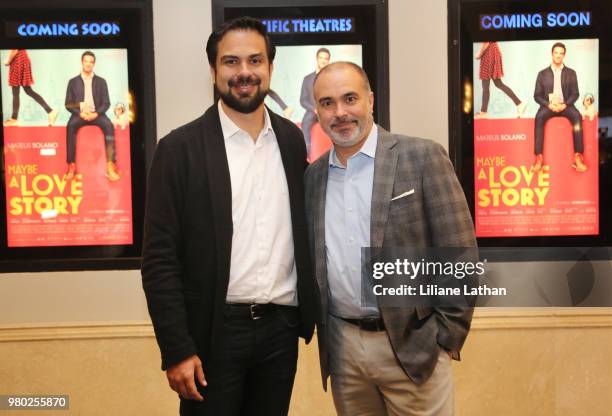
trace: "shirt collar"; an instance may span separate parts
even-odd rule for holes
[[[558,71],[561,71],[564,67],[564,64],[561,64],[559,67]],[[551,65],[551,69],[553,72],[557,71],[553,66],[554,65]]]
[[[232,121],[227,115],[223,109],[223,106],[221,105],[221,101],[219,98],[218,103],[218,109],[221,126],[224,140],[228,139],[237,133],[243,130]],[[264,124],[263,128],[258,137],[260,137],[265,134],[269,132],[272,128],[270,119],[267,108],[264,105]]]
[[[366,139],[360,150],[351,157],[352,158],[359,154],[362,154],[373,159],[375,158],[375,154],[377,145],[378,137],[378,130],[377,126],[374,122],[370,131]],[[329,165],[335,167],[340,167],[344,168],[341,163],[337,157],[334,145],[332,147],[329,156]]]
[[[84,80],[89,80],[93,79],[94,74],[93,72],[88,76],[87,76],[81,72],[81,78]]]

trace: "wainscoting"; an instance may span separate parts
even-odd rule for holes
[[[456,414],[460,416],[551,415],[612,415],[612,309],[479,309],[475,316],[470,335],[462,352],[462,361],[454,363],[456,390]],[[80,323],[10,325],[0,326],[0,394],[70,394],[70,411],[56,413],[63,415],[170,415],[178,413],[176,396],[167,386],[165,375],[160,369],[159,355],[150,322],[106,322],[86,324]],[[325,394],[321,387],[317,348],[315,341],[307,346],[302,343],[290,415],[334,415],[331,393]],[[18,412],[22,415],[41,415],[36,412]]]

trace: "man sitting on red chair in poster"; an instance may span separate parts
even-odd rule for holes
[[[80,74],[69,81],[67,88],[65,105],[67,110],[72,113],[67,125],[67,157],[68,169],[64,179],[69,180],[73,179],[76,173],[76,151],[77,133],[80,128],[87,125],[95,125],[101,128],[104,135],[106,154],[106,175],[109,181],[119,181],[120,176],[116,169],[115,138],[114,126],[105,113],[110,108],[110,100],[106,81],[93,73],[96,58],[93,52],[85,51],[81,57],[82,70]]]
[[[544,128],[547,121],[553,117],[563,117],[568,118],[572,126],[574,153],[574,162],[571,166],[578,172],[587,172],[587,166],[584,162],[583,154],[584,150],[582,124],[582,117],[574,104],[579,97],[579,93],[576,72],[562,64],[567,49],[563,43],[557,42],[552,46],[552,64],[538,73],[534,95],[534,100],[541,105],[535,117],[535,161],[531,169],[534,173],[542,170],[544,160],[543,156],[544,134]]]

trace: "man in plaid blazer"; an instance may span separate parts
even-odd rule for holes
[[[449,415],[453,413],[453,386],[450,358],[457,359],[468,332],[473,312],[471,308],[438,308],[422,306],[411,308],[362,307],[361,302],[360,248],[365,246],[378,247],[472,247],[476,245],[473,224],[465,198],[452,166],[442,146],[431,141],[392,134],[373,123],[373,97],[367,76],[359,66],[345,61],[327,65],[318,75],[315,82],[314,93],[320,124],[332,139],[334,147],[310,166],[306,173],[306,205],[311,249],[320,293],[321,313],[318,329],[320,360],[324,389],[330,374],[335,406],[339,415]]]

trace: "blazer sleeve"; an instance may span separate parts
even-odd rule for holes
[[[70,113],[74,115],[79,116],[80,112],[80,103],[76,96],[76,83],[75,79],[71,79],[68,83],[67,87],[65,103],[65,107]]]
[[[98,91],[95,92],[99,94],[98,102],[96,104],[96,112],[100,114],[105,114],[108,110],[110,106],[110,101],[108,89],[106,81],[102,78],[98,77],[99,85]]]
[[[549,103],[549,99],[546,95],[544,84],[544,70],[538,73],[535,87],[534,96],[535,101],[542,106],[548,107]]]
[[[568,97],[564,97],[565,104],[569,106],[574,104],[579,98],[579,91],[576,72],[574,70],[570,70],[568,76],[568,87],[569,92]]]
[[[182,280],[183,268],[180,260],[181,242],[180,237],[181,223],[180,219],[184,201],[185,181],[180,171],[180,166],[173,152],[173,146],[165,139],[161,139],[155,153],[149,175],[146,205],[141,273],[143,286],[150,315],[161,354],[163,370],[195,354],[197,350],[194,342],[188,331],[187,314]]]
[[[432,247],[476,247],[476,241],[473,224],[465,196],[447,154],[441,145],[435,143],[430,147],[425,159],[425,166],[431,168],[424,173],[423,178],[424,201],[428,219]],[[438,326],[437,343],[449,351],[453,351],[454,358],[459,358],[459,352],[468,334],[473,313],[473,307],[439,307],[435,309]],[[476,298],[469,299],[470,305],[474,305]]]

